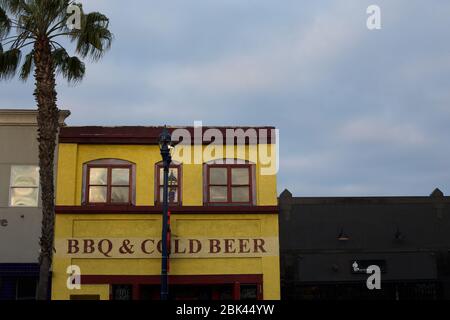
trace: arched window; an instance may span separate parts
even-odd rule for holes
[[[168,185],[168,201],[169,205],[181,205],[182,201],[181,180],[182,182],[182,168],[181,163],[172,160],[171,164],[169,168]],[[155,166],[155,205],[161,205],[163,201],[164,172],[163,163],[159,161]]]
[[[218,160],[214,160],[204,164],[204,203],[210,205],[226,205],[230,204],[243,205],[252,205],[256,204],[255,179],[255,165],[251,162],[238,159],[222,159]]]
[[[83,164],[83,186],[82,203],[86,205],[131,205],[135,203],[135,164],[128,161],[117,159],[99,159]]]

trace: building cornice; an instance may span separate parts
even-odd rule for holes
[[[450,197],[435,198],[427,196],[375,196],[371,197],[291,197],[289,198],[279,197],[279,204],[302,205],[363,205],[386,204],[430,204],[443,203],[450,204]]]
[[[0,109],[0,126],[37,126],[37,119],[38,111],[31,109]],[[70,110],[60,110],[59,115],[59,122],[61,125],[65,125],[65,120],[70,114]]]

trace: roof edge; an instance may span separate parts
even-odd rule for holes
[[[37,126],[37,121],[38,109],[0,109],[0,126]],[[65,126],[65,119],[70,116],[71,112],[68,110],[59,110],[59,123],[63,126]]]

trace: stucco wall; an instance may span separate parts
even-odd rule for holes
[[[231,238],[256,237],[275,239],[276,249],[272,255],[248,257],[219,257],[206,256],[199,258],[187,258],[171,259],[170,268],[170,275],[204,275],[263,274],[263,299],[280,299],[280,293],[278,239],[278,216],[276,212],[272,214],[233,214],[233,205],[227,214],[171,214],[171,224],[173,237],[185,238],[190,237],[227,237]],[[80,145],[72,143],[60,143],[57,184],[57,206],[80,206],[82,196],[83,164],[93,160],[108,158],[122,159],[136,164],[136,206],[154,206],[154,176],[155,164],[161,160],[158,145]],[[161,214],[98,214],[94,213],[84,214],[61,214],[57,212],[55,241],[71,238],[118,238],[122,237],[133,238],[144,238],[148,237],[161,238]],[[79,266],[83,275],[160,275],[161,261],[157,258],[148,259],[114,258],[99,259],[67,257],[62,250],[57,250],[54,261],[52,299],[68,299],[71,294],[86,294],[94,292],[92,286],[73,291],[67,289],[66,284],[68,275],[66,271],[69,265],[74,264]],[[203,206],[203,164],[182,164],[182,184],[183,206]],[[276,184],[276,175],[260,175],[257,164],[256,173],[256,204],[273,206],[277,205]],[[102,299],[109,299],[107,295],[100,293],[104,286],[98,291]],[[81,222],[84,228],[77,229]],[[182,161],[175,156],[174,160]],[[205,162],[213,159],[208,157]]]
[[[10,175],[12,165],[38,165],[38,155],[37,126],[0,126],[0,220],[6,220],[6,226],[0,226],[0,263],[34,263],[38,261],[38,257],[40,228],[42,217],[41,208],[9,208],[9,197]]]

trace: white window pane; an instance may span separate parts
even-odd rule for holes
[[[169,172],[168,176],[169,180],[169,184],[171,183],[175,185],[178,184],[178,168],[169,168]],[[159,176],[160,174],[159,181],[160,185],[163,185],[164,181],[164,170],[161,166],[159,169]]]
[[[168,202],[171,203],[177,203],[178,201],[178,192],[177,187],[169,187],[168,190]]]
[[[95,186],[97,187],[90,187],[89,190],[89,202],[94,203],[105,203],[107,199],[107,188],[105,187],[99,187]]]
[[[114,168],[116,169],[112,169],[112,185],[129,185],[129,179],[130,173],[129,169],[125,168]]]
[[[226,185],[227,183],[227,168],[210,168],[210,172],[209,170],[210,176],[210,184]]]
[[[107,183],[107,168],[90,168],[89,173],[90,171],[90,180],[89,184],[94,185],[106,185]]]
[[[35,166],[11,166],[11,187],[22,187],[20,186],[29,187],[38,187],[39,183],[39,167]]]
[[[249,185],[249,169],[247,168],[233,168],[231,169],[232,181],[232,185]]]
[[[168,181],[169,187],[170,185],[174,186],[178,185],[178,170],[175,168],[169,168]]]
[[[178,188],[176,187],[169,188],[171,187],[168,188],[168,203],[177,203],[178,201]],[[163,187],[162,185],[159,189],[159,200],[162,204],[163,200]]]
[[[211,186],[209,190],[210,194],[210,202],[227,202],[227,187],[217,186]]]
[[[249,188],[247,187],[233,187],[232,190],[232,202],[249,202]]]
[[[38,188],[23,188],[19,187],[21,188],[11,188],[11,198],[10,200],[11,206],[18,206],[37,207],[38,205]]]
[[[111,202],[116,203],[128,203],[129,201],[129,187],[112,187],[111,192]]]

